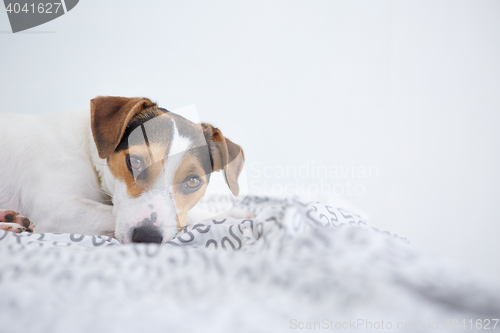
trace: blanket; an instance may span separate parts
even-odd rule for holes
[[[110,237],[67,234],[17,234],[0,231],[0,333],[24,332],[281,332],[334,330],[338,331],[411,330],[417,332],[456,329],[474,331],[486,328],[500,330],[500,288],[496,283],[457,264],[414,247],[404,238],[372,227],[360,216],[344,209],[315,202],[306,202],[296,197],[282,199],[265,197],[249,196],[237,208],[251,210],[256,217],[249,219],[216,219],[190,225],[182,230],[168,244],[135,244],[123,245]],[[210,210],[226,203],[224,197],[209,197],[200,203]]]

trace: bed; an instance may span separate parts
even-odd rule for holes
[[[500,330],[500,288],[496,282],[475,274],[466,268],[412,246],[407,239],[372,227],[356,213],[317,202],[306,202],[297,197],[281,198],[249,196],[238,207],[254,212],[256,218],[210,220],[188,226],[166,245],[146,244],[122,245],[110,237],[67,234],[17,234],[0,231],[0,332],[281,332],[330,330],[343,331],[407,330],[418,331],[456,330],[481,331],[485,328]],[[200,204],[212,210],[227,204],[225,197],[210,196]]]

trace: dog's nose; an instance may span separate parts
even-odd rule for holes
[[[159,229],[158,229],[154,227],[145,226],[141,227],[138,227],[133,230],[132,238],[132,242],[137,243],[161,243],[163,239],[163,236]]]

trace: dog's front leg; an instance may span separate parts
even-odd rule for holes
[[[113,205],[108,205],[85,198],[77,199],[76,204],[81,206],[74,212],[77,214],[76,219],[79,223],[71,230],[81,230],[80,234],[95,235],[102,235],[114,237],[116,222],[113,212]],[[82,219],[78,220],[79,216]]]
[[[33,212],[37,212],[29,217],[36,225],[34,232],[39,233],[68,233],[90,235],[104,235],[114,237],[115,225],[115,218],[113,214],[113,206],[104,204],[90,199],[78,197],[73,199],[57,200],[58,201],[51,200],[50,204],[42,201],[38,202]],[[59,202],[55,206],[54,202]]]

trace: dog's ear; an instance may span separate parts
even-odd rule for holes
[[[99,156],[104,159],[109,157],[114,151],[120,142],[127,126],[132,118],[146,109],[157,106],[156,104],[145,98],[105,97],[100,96],[91,100],[91,128]]]
[[[238,196],[239,192],[238,178],[242,170],[244,163],[244,154],[242,148],[223,136],[220,130],[209,124],[203,123],[201,125],[209,148],[212,161],[212,171],[217,171],[224,170],[226,180],[230,189],[235,196]]]

